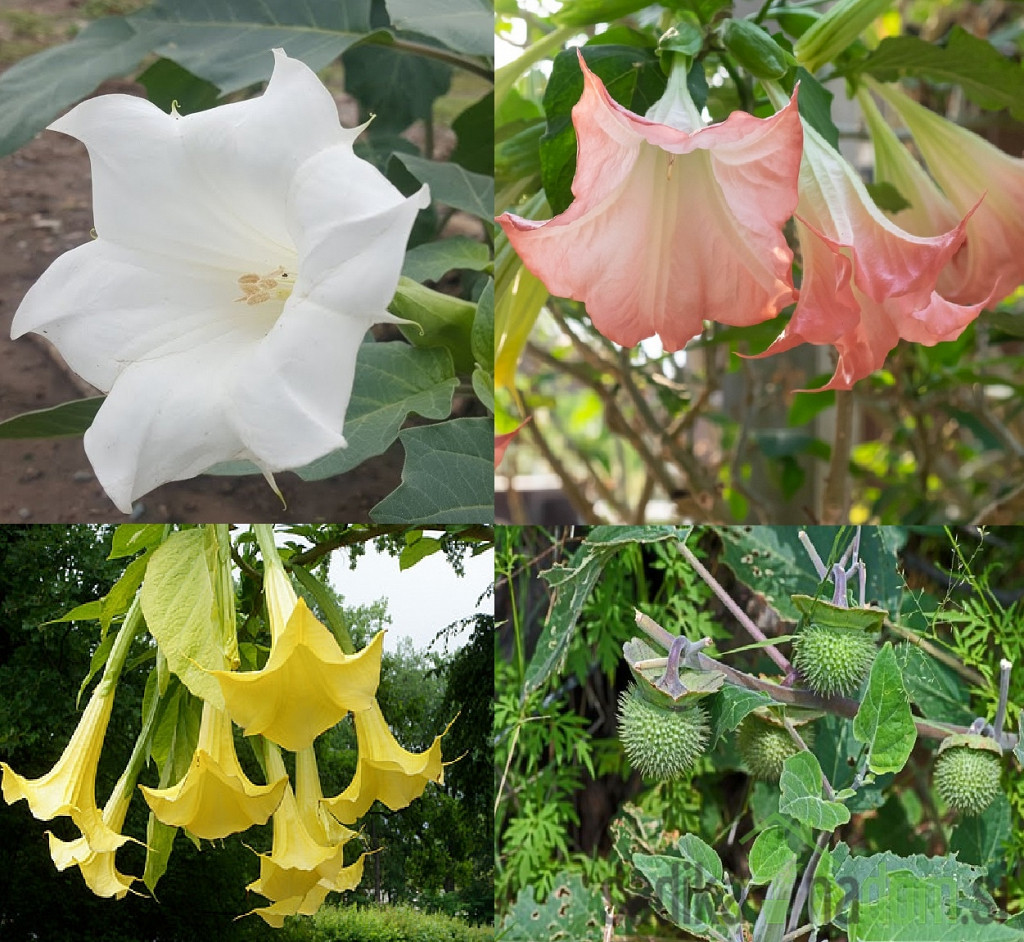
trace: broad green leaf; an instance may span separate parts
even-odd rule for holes
[[[691,861],[702,875],[707,879],[716,883],[721,883],[724,878],[724,869],[720,858],[713,848],[696,835],[688,833],[681,836],[677,843],[677,848],[682,856]]]
[[[834,876],[835,864],[831,853],[826,847],[822,852],[815,870],[810,891],[809,902],[812,921],[815,926],[824,926],[830,924],[840,910],[845,896],[844,888],[839,885]]]
[[[1017,119],[1024,118],[1024,74],[1017,63],[1006,57],[985,40],[972,35],[959,26],[954,26],[944,47],[911,35],[888,37],[859,65],[859,69],[883,81],[892,81],[901,76],[917,77],[942,84],[955,83],[961,86],[969,99],[986,109],[1008,108]]]
[[[494,95],[493,89],[457,115],[452,123],[452,129],[457,137],[457,144],[449,159],[469,171],[487,176],[493,176],[495,163],[495,138]]]
[[[478,366],[474,368],[472,376],[472,383],[474,392],[483,405],[493,414],[495,410],[493,378],[493,374]]]
[[[224,702],[219,683],[207,672],[225,668],[225,655],[217,641],[222,635],[209,560],[215,558],[216,547],[205,528],[175,532],[153,552],[142,588],[141,603],[147,626],[166,657],[170,669],[193,694],[223,710]]]
[[[749,864],[751,875],[751,882],[755,884],[766,884],[771,882],[783,868],[796,859],[796,854],[789,846],[786,828],[774,826],[766,829],[759,834],[750,849],[749,856]]]
[[[437,282],[449,271],[462,269],[480,271],[486,270],[491,263],[489,251],[485,243],[464,237],[455,237],[417,245],[406,253],[401,274],[417,282],[432,281]]]
[[[596,547],[617,547],[634,543],[652,543],[673,540],[683,542],[689,535],[692,528],[688,526],[660,525],[621,525],[610,526],[606,525],[593,527],[587,534],[587,543]]]
[[[80,436],[89,428],[105,397],[100,396],[70,401],[56,406],[24,413],[0,422],[0,438],[23,438]]]
[[[442,549],[442,545],[440,541],[434,538],[422,537],[408,544],[402,549],[399,559],[400,570],[405,570],[413,566],[422,559],[434,554]]]
[[[886,642],[873,663],[865,695],[853,722],[854,736],[869,747],[868,767],[875,773],[898,772],[904,767],[915,744],[917,735],[908,697],[893,650],[891,642]]]
[[[904,685],[912,702],[918,706],[925,718],[939,722],[967,725],[973,720],[974,714],[969,708],[969,688],[955,671],[915,645],[905,642],[894,646],[894,652]]]
[[[64,622],[94,620],[98,620],[102,613],[103,603],[101,599],[81,604],[63,615],[57,618],[46,621],[43,625],[55,624]]]
[[[219,96],[217,87],[211,83],[197,77],[170,59],[160,58],[139,75],[137,81],[146,88],[146,98],[166,113],[170,113],[173,105],[180,114],[187,115],[208,109],[218,104]]]
[[[10,153],[28,141],[71,105],[92,93],[103,80],[133,72],[151,48],[150,39],[139,36],[127,20],[121,17],[111,17],[95,21],[84,28],[72,42],[50,48],[15,63],[0,76],[0,155]]]
[[[649,5],[648,0],[567,0],[552,18],[558,25],[583,26],[610,22],[637,11]]]
[[[343,608],[332,591],[318,578],[302,566],[291,565],[290,572],[306,591],[312,596],[324,618],[328,627],[335,636],[343,652],[348,655],[356,653],[356,649],[349,632],[348,621]]]
[[[498,936],[505,942],[596,942],[600,942],[605,919],[603,898],[600,887],[585,888],[581,875],[564,873],[556,874],[550,893],[544,903],[536,902],[532,885],[522,889],[502,922]]]
[[[477,303],[476,313],[473,322],[471,336],[472,351],[476,364],[492,373],[494,369],[494,281],[489,280]]]
[[[737,728],[745,717],[756,708],[772,703],[772,699],[765,694],[730,684],[726,684],[710,702],[709,710],[712,734],[710,746],[712,749],[723,735]]]
[[[156,53],[174,61],[194,75],[217,86],[223,95],[269,79],[273,65],[272,48],[283,48],[289,55],[300,59],[318,72],[353,44],[369,38],[373,41],[391,41],[385,32],[371,32],[370,17],[371,0],[306,0],[302,4],[287,0],[263,0],[258,4],[247,0],[159,0],[128,18],[128,23]]]
[[[494,182],[491,177],[469,172],[457,164],[438,162],[398,152],[395,156],[418,181],[429,185],[432,199],[445,205],[461,210],[489,222],[494,218]]]
[[[543,187],[552,211],[557,214],[563,212],[572,201],[571,184],[575,173],[577,141],[570,113],[583,92],[583,77],[577,57],[577,51],[574,47],[555,56],[543,100],[547,123],[547,130],[540,144],[541,172]],[[664,92],[667,80],[653,51],[628,46],[596,45],[583,47],[581,51],[589,68],[602,79],[608,92],[615,101],[634,112],[643,115]]]
[[[474,364],[471,338],[477,307],[473,303],[432,289],[404,277],[399,280],[398,288],[388,310],[396,316],[413,322],[412,325],[399,325],[403,334],[415,347],[428,349],[442,347],[450,353],[456,370],[459,374],[471,374]]]
[[[1011,808],[1005,795],[999,794],[983,814],[963,818],[957,821],[950,839],[949,851],[958,855],[959,859],[965,863],[987,868],[990,877],[996,883],[1005,869],[1006,858],[1003,845],[1011,835]]]
[[[431,120],[435,100],[448,92],[451,84],[452,67],[444,63],[400,51],[385,45],[361,44],[350,47],[343,55],[345,90],[359,101],[362,115],[375,115],[367,132],[372,136],[387,133],[399,133],[418,120]]]
[[[493,57],[494,51],[493,20],[493,7],[485,0],[386,0],[386,6],[392,23],[396,28],[421,33],[438,40],[453,50],[479,56]]]
[[[406,455],[401,485],[370,511],[371,520],[378,523],[494,523],[493,496],[493,423],[487,418],[460,418],[430,426],[406,429],[399,433]]]
[[[866,747],[860,744],[854,735],[851,721],[831,714],[827,714],[815,723],[816,735],[812,750],[828,780],[837,792],[850,787],[862,762]],[[888,773],[876,777],[873,782],[862,784],[855,795],[844,802],[852,813],[876,809],[885,803],[887,790],[894,774]]]
[[[850,813],[843,803],[822,799],[822,772],[817,760],[811,752],[800,752],[785,761],[780,781],[780,811],[808,824],[818,830],[832,831],[850,820]]]
[[[397,438],[404,422],[411,413],[430,419],[443,419],[450,414],[452,398],[457,383],[450,355],[444,349],[418,350],[400,341],[364,345],[360,349],[354,386],[346,418],[344,431],[348,446],[299,470],[298,474],[305,480],[318,480],[347,472],[369,458],[383,453]]]
[[[121,524],[115,529],[108,559],[115,559],[133,555],[139,551],[151,548],[159,544],[163,539],[165,524]]]

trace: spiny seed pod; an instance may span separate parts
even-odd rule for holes
[[[696,703],[677,709],[654,704],[647,700],[634,683],[621,694],[619,704],[619,736],[631,765],[646,778],[659,779],[670,779],[678,777],[690,769],[704,750],[709,737],[709,723],[703,707]]]
[[[780,779],[785,760],[800,752],[799,747],[784,727],[763,716],[752,713],[746,716],[740,726],[737,737],[737,748],[752,777],[769,782],[776,782]],[[813,741],[813,729],[809,728],[798,730],[801,737],[809,747]]]
[[[869,672],[876,653],[876,637],[859,628],[844,628],[811,623],[801,631],[794,642],[795,650],[794,665],[801,677],[813,691],[823,696],[848,695],[855,691]]]
[[[933,771],[933,781],[941,797],[950,808],[964,815],[977,815],[983,812],[1000,792],[1001,754],[1000,746],[988,737],[974,734],[960,734],[947,737],[940,747]]]

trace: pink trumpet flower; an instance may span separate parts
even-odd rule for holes
[[[582,301],[599,332],[625,347],[658,333],[665,350],[676,351],[701,332],[704,320],[747,326],[772,318],[796,298],[791,275],[792,254],[781,230],[796,206],[802,135],[795,97],[778,113],[764,120],[739,111],[721,123],[706,127],[686,88],[686,68],[673,68],[665,95],[643,118],[616,103],[579,55],[585,88],[572,114],[579,146],[571,207],[549,221],[537,222],[506,213],[497,218],[526,267],[542,280],[552,294]]]
[[[871,82],[871,86],[898,114],[907,127],[935,182],[922,173],[923,180],[915,190],[904,192],[905,179],[891,179],[913,206],[899,216],[901,223],[916,231],[926,231],[936,206],[946,205],[948,214],[971,215],[966,228],[967,244],[941,285],[946,296],[957,303],[984,306],[1000,301],[1024,282],[1024,159],[1010,156],[976,134],[940,116],[909,98],[899,87]],[[896,159],[921,169],[902,145]],[[876,152],[884,148],[884,132],[872,131]],[[903,216],[912,216],[916,211],[918,219],[904,224]]]
[[[763,355],[781,352],[804,342],[837,347],[839,364],[825,389],[847,389],[879,368],[900,339],[929,345],[956,338],[980,310],[980,305],[961,306],[950,301],[937,290],[938,279],[964,243],[967,218],[953,220],[953,227],[939,235],[917,236],[897,226],[876,206],[853,167],[812,128],[805,126],[796,227],[802,253],[803,278],[798,305],[788,326]]]

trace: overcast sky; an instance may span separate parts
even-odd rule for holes
[[[350,570],[347,553],[333,553],[329,576],[333,587],[342,595],[347,606],[367,605],[382,598],[387,600],[392,622],[385,637],[385,649],[395,651],[400,637],[410,636],[417,651],[430,647],[436,634],[447,625],[479,612],[493,614],[493,599],[488,595],[478,606],[478,601],[493,580],[493,549],[476,557],[465,556],[465,576],[459,578],[440,551],[400,572],[398,558],[378,552],[368,543],[367,552],[359,561],[356,570]],[[448,650],[459,648],[470,637],[468,630],[448,641]],[[445,642],[439,641],[432,649],[443,653]]]

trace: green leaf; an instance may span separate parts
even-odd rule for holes
[[[570,113],[583,92],[583,78],[575,49],[562,51],[555,56],[543,100],[547,121],[547,129],[540,146],[542,184],[551,210],[556,214],[564,211],[572,201],[571,185],[576,165],[576,136]],[[664,93],[667,79],[656,56],[650,51],[630,46],[596,45],[582,47],[581,51],[589,68],[603,81],[608,92],[614,100],[635,113],[644,114]]]
[[[216,105],[219,99],[218,88],[211,83],[199,78],[169,59],[161,58],[139,75],[137,81],[145,87],[147,99],[165,112],[170,114],[173,103],[181,115],[188,115],[208,109]]]
[[[719,739],[726,733],[736,729],[748,714],[759,707],[771,703],[772,699],[765,694],[730,684],[726,684],[710,702],[710,718],[712,733],[710,748],[714,748]]]
[[[494,392],[494,374],[478,366],[473,369],[472,384],[474,392],[483,405],[492,413],[495,411]]]
[[[0,422],[0,439],[7,438],[65,437],[82,435],[90,426],[105,398],[100,396],[70,401],[56,406],[24,413]]]
[[[494,218],[494,178],[476,173],[472,173],[457,164],[433,161],[407,154],[399,153],[394,155],[418,181],[429,185],[432,200],[463,211],[489,222]]]
[[[494,52],[493,19],[493,7],[485,0],[386,0],[386,6],[393,25],[397,28],[424,34],[440,41],[453,50],[479,56],[492,57]]]
[[[959,26],[954,26],[945,47],[908,35],[886,38],[858,67],[882,81],[893,81],[901,76],[911,76],[939,83],[955,83],[961,86],[968,98],[987,110],[1006,108],[1018,119],[1024,118],[1024,74],[1018,64],[1004,56],[987,41],[972,35]]]
[[[462,111],[452,122],[452,129],[457,137],[457,144],[450,157],[450,161],[460,165],[469,171],[487,176],[494,176],[495,154],[495,144],[494,93],[492,89],[476,102]]]
[[[471,339],[472,353],[476,363],[485,370],[494,373],[494,280],[489,280],[477,303],[476,313],[472,324]]]
[[[983,814],[960,819],[955,826],[949,844],[949,851],[958,855],[959,859],[965,863],[988,869],[990,879],[998,883],[1000,873],[1005,869],[1005,853],[1003,845],[1011,835],[1011,808],[1005,795],[999,794]]]
[[[429,419],[444,419],[451,411],[452,396],[457,383],[450,354],[442,349],[418,350],[398,341],[383,343],[364,343],[360,349],[353,391],[346,417],[344,430],[348,446],[302,468],[297,474],[305,480],[318,480],[347,472],[369,458],[383,453],[397,438],[403,424],[412,412]]]
[[[396,316],[413,322],[415,326],[399,325],[402,332],[413,345],[420,348],[442,347],[450,353],[456,370],[459,374],[471,374],[474,364],[471,336],[477,308],[473,303],[432,289],[404,277],[399,279],[399,284],[389,309]]]
[[[834,858],[826,847],[822,852],[813,876],[809,900],[813,924],[817,927],[828,925],[839,912],[845,897],[844,888],[839,885],[834,876]]]
[[[50,48],[15,63],[0,76],[0,155],[10,153],[28,141],[68,107],[93,92],[103,80],[133,72],[151,48],[151,39],[139,36],[128,21],[120,16],[95,21],[84,28],[72,42]]]
[[[115,529],[112,540],[111,550],[107,558],[115,559],[133,555],[139,551],[151,548],[159,544],[163,539],[165,524],[121,524]]]
[[[507,942],[600,942],[605,919],[603,897],[599,887],[586,888],[579,873],[570,874],[562,872],[554,877],[551,890],[545,903],[536,902],[532,885],[522,889],[502,922],[498,937]]]
[[[812,750],[826,776],[835,790],[840,791],[849,788],[852,784],[862,760],[865,749],[853,735],[852,723],[845,719],[831,714],[827,714],[816,722],[816,735]],[[886,799],[886,789],[894,777],[890,772],[876,777],[873,782],[862,784],[855,794],[845,802],[851,813],[867,811],[882,806]]]
[[[407,250],[401,274],[417,282],[432,281],[437,282],[449,271],[462,269],[466,270],[483,271],[491,264],[490,254],[487,246],[482,242],[464,237],[455,237],[426,243]]]
[[[375,115],[368,131],[371,136],[401,132],[418,120],[428,120],[432,117],[434,101],[450,91],[452,66],[419,56],[413,56],[385,45],[362,44],[350,47],[343,55],[345,90],[359,101],[362,113]]]
[[[780,826],[771,826],[758,835],[750,849],[749,856],[749,864],[752,884],[766,884],[771,882],[777,874],[796,858],[796,853],[789,847],[787,830]]]
[[[289,571],[312,597],[319,608],[329,628],[337,640],[343,652],[348,655],[357,653],[349,632],[348,622],[343,608],[332,591],[318,578],[302,566],[292,565]]]
[[[558,25],[583,26],[610,22],[635,12],[649,5],[648,0],[566,0],[552,18]]]
[[[918,707],[925,718],[938,722],[962,725],[969,725],[975,715],[969,708],[970,694],[968,686],[956,672],[914,644],[904,642],[895,646],[894,652],[904,685],[912,702]]]
[[[400,568],[403,571],[410,568],[423,559],[438,552],[443,548],[441,542],[435,538],[421,537],[421,538],[405,546],[402,550],[399,558]]]
[[[850,820],[850,811],[839,802],[822,799],[822,771],[815,756],[809,752],[800,752],[785,761],[780,781],[780,811],[819,830],[832,831]]]
[[[153,552],[142,588],[141,603],[147,626],[166,657],[170,669],[193,694],[223,710],[224,702],[219,683],[207,671],[225,669],[225,655],[217,640],[222,634],[209,560],[215,558],[216,548],[203,528],[175,532]]]
[[[874,202],[879,208],[889,213],[896,213],[908,208],[912,205],[893,184],[887,181],[881,181],[864,184]]]
[[[831,106],[834,95],[810,73],[802,67],[798,67],[792,75],[787,75],[784,80],[789,91],[799,82],[798,109],[802,118],[823,136],[834,149],[839,150],[839,131],[833,120]],[[793,84],[789,86],[791,77]]]
[[[713,848],[696,835],[689,833],[681,836],[677,843],[677,848],[682,856],[692,862],[700,873],[705,877],[715,883],[722,883],[724,876],[724,869],[720,858]]]
[[[374,41],[391,41],[385,32],[371,32],[370,17],[371,0],[307,0],[301,4],[288,0],[263,0],[258,4],[247,0],[159,0],[127,18],[141,40],[160,55],[174,61],[194,75],[217,86],[222,95],[268,80],[273,68],[272,48],[282,48],[291,56],[300,59],[318,72],[353,44],[368,38]]]
[[[430,426],[406,429],[399,433],[406,455],[401,485],[370,511],[371,520],[378,523],[493,523],[493,423],[487,418],[460,418]]]
[[[858,740],[869,745],[868,767],[875,773],[898,772],[904,767],[914,746],[917,736],[909,701],[891,643],[887,642],[874,659],[865,696],[854,719],[853,731]]]
[[[793,886],[796,881],[796,863],[794,859],[784,867],[770,884],[754,927],[752,938],[753,942],[782,942],[787,920]]]

